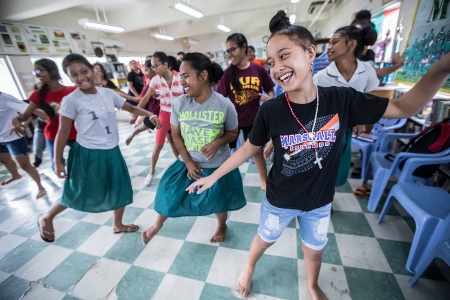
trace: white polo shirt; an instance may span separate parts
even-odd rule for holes
[[[331,62],[331,64],[326,68],[316,73],[313,78],[315,84],[319,86],[326,87],[332,86],[347,87],[351,87],[358,91],[367,93],[373,90],[379,86],[379,80],[375,70],[373,66],[368,62],[364,62],[356,59],[357,63],[357,67],[353,75],[348,82],[345,80],[337,68],[335,62]]]
[[[22,138],[15,133],[11,134],[12,127],[11,120],[19,115],[24,113],[28,107],[28,104],[23,101],[17,99],[11,95],[0,92],[0,143],[4,143],[16,140]]]

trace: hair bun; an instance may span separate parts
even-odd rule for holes
[[[272,34],[283,29],[285,29],[289,27],[291,25],[289,19],[286,15],[285,11],[281,10],[280,9],[274,17],[273,16],[269,24],[269,29]]]

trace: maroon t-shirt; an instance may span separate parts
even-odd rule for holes
[[[242,85],[242,91],[237,94],[231,85],[230,77],[231,75],[231,67],[227,68],[218,84],[216,91],[224,96],[229,98],[234,104],[238,115],[238,127],[245,127],[253,125],[256,116],[260,105],[260,97],[257,93],[268,92],[274,89],[274,84],[268,72],[265,68],[257,64],[251,63],[248,68],[243,70],[236,68],[234,70]]]

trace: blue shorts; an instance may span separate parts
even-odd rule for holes
[[[28,144],[26,137],[25,136],[23,137],[13,141],[2,143],[0,143],[0,154],[9,153],[10,153],[12,157],[19,157],[27,155],[29,151]]]
[[[296,216],[300,226],[301,242],[307,247],[314,250],[322,250],[325,246],[327,242],[327,234],[329,226],[331,210],[331,203],[319,208],[309,211],[305,211],[294,209],[279,208],[271,205],[265,195],[261,204],[260,217],[260,223],[258,229],[258,233],[263,241],[270,243],[275,242],[281,235],[286,227]]]

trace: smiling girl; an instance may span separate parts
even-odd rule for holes
[[[72,81],[80,88],[63,99],[60,111],[61,118],[55,147],[56,157],[60,157],[70,132],[71,127],[74,122],[78,132],[77,141],[70,150],[67,169],[67,174],[64,166],[59,160],[55,159],[57,177],[65,178],[63,193],[60,201],[53,204],[45,216],[38,220],[41,236],[44,241],[53,242],[55,238],[53,227],[53,218],[68,207],[78,210],[89,212],[100,212],[114,210],[113,233],[130,232],[138,231],[138,225],[122,225],[122,217],[124,213],[125,206],[132,203],[133,194],[129,175],[127,167],[118,145],[119,139],[117,121],[114,108],[121,109],[137,115],[152,116],[152,113],[133,106],[126,102],[112,90],[95,86],[94,79],[94,68],[83,56],[76,54],[69,54],[63,61],[63,69]],[[159,118],[155,117],[151,119],[155,126],[160,126]]]
[[[251,244],[247,263],[238,280],[238,289],[245,296],[249,293],[251,281],[257,262],[266,250],[276,241],[293,218],[297,217],[300,227],[302,248],[307,277],[307,287],[313,299],[326,299],[326,296],[318,285],[318,280],[322,258],[322,252],[327,242],[327,232],[329,225],[331,204],[333,200],[343,141],[346,129],[359,124],[373,124],[381,118],[406,118],[413,115],[427,104],[446,80],[450,73],[450,55],[444,56],[442,63],[433,65],[430,69],[414,87],[397,100],[392,100],[358,92],[353,89],[344,87],[317,87],[314,83],[311,74],[311,68],[316,52],[313,36],[305,27],[290,24],[285,12],[280,10],[272,19],[269,26],[272,34],[267,45],[268,64],[273,78],[286,91],[282,95],[265,103],[261,107],[249,137],[244,146],[239,149],[212,174],[193,183],[187,190],[192,193],[198,187],[198,195],[212,186],[218,179],[239,166],[255,153],[272,137],[274,147],[274,163],[267,180],[267,192],[261,204],[261,214],[258,232]]]
[[[217,85],[217,92],[230,99],[235,106],[238,116],[239,132],[242,129],[244,140],[247,140],[248,135],[252,129],[253,123],[260,106],[260,101],[266,101],[274,97],[274,84],[265,68],[248,60],[248,51],[249,47],[246,39],[244,35],[236,32],[228,37],[226,43],[227,50],[225,51],[231,63],[230,67],[226,69],[224,75]],[[261,182],[261,189],[266,190],[267,170],[266,163],[263,154],[262,147],[254,156],[254,161],[257,168]],[[236,148],[236,140],[230,143],[230,148]],[[264,96],[263,91],[266,93]]]
[[[168,217],[195,216],[208,215],[214,213],[218,221],[218,228],[209,242],[215,243],[224,241],[226,230],[227,212],[242,208],[246,203],[243,192],[242,179],[239,171],[235,170],[226,175],[213,186],[209,192],[201,195],[187,193],[184,189],[196,180],[215,171],[230,155],[228,143],[237,137],[237,115],[232,103],[221,95],[212,91],[210,87],[218,81],[224,72],[219,65],[210,61],[206,56],[200,53],[186,53],[180,67],[181,83],[187,94],[179,97],[173,104],[171,118],[171,128],[173,139],[181,157],[166,170],[159,184],[155,200],[154,208],[158,215],[156,222],[142,234],[142,243],[147,244],[161,228]]]

